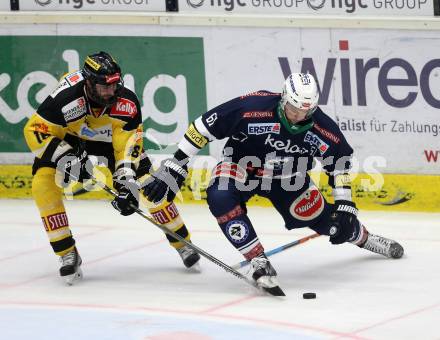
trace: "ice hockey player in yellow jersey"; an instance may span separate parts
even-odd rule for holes
[[[107,166],[113,175],[113,185],[119,194],[112,202],[112,206],[125,216],[135,213],[131,205],[139,206],[139,178],[149,173],[151,163],[143,148],[143,140],[142,115],[137,95],[124,86],[120,68],[116,61],[106,52],[100,52],[86,57],[83,69],[65,76],[51,95],[46,98],[24,127],[24,136],[29,147],[34,154],[32,193],[42,219],[43,224],[54,252],[61,257],[60,275],[70,284],[83,275],[80,268],[82,261],[73,238],[63,202],[63,188],[74,182],[83,182],[90,178],[93,173],[93,165],[89,158],[90,154]],[[158,205],[151,205],[150,212],[156,221],[189,241],[190,235],[173,202],[165,202]],[[200,255],[178,240],[167,235],[170,244],[176,248],[186,267],[191,267],[199,261]]]

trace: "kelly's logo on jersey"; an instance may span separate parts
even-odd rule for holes
[[[280,123],[262,123],[260,124],[248,124],[248,134],[251,135],[258,135],[271,133],[278,134],[280,133]]]
[[[136,117],[137,111],[136,104],[132,101],[125,98],[119,98],[118,101],[114,107],[113,105],[110,115],[115,116],[125,116],[133,118],[135,115]]]
[[[309,131],[308,131],[304,137],[304,141],[310,144],[316,150],[311,150],[314,151],[319,150],[321,156],[328,150],[329,146],[327,143],[326,143],[320,138],[315,134]]]

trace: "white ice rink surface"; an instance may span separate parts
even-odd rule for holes
[[[360,217],[370,231],[399,240],[405,248],[405,257],[399,260],[391,260],[350,245],[332,246],[325,237],[320,237],[275,255],[271,259],[287,298],[278,298],[262,295],[252,287],[205,259],[201,260],[201,273],[185,270],[175,250],[168,245],[162,232],[137,215],[122,217],[105,201],[70,201],[66,203],[70,224],[83,260],[84,280],[71,287],[65,286],[58,276],[58,260],[50,248],[37,209],[31,200],[0,200],[0,339],[56,339],[60,340],[97,339],[204,340],[223,339],[440,339],[440,214],[361,212]],[[232,266],[243,259],[227,241],[205,205],[178,206],[193,235],[193,243]],[[307,229],[288,231],[284,229],[281,219],[272,208],[249,208],[249,214],[267,251],[313,232]],[[303,292],[316,292],[317,300],[303,300]]]

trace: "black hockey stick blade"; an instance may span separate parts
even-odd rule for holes
[[[286,296],[285,294],[279,286],[275,286],[273,287],[269,287],[271,288],[265,287],[261,287],[264,291],[271,295],[276,296]]]

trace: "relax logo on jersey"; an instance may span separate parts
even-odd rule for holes
[[[248,124],[248,134],[251,135],[258,135],[271,133],[278,134],[280,133],[280,123],[265,123],[257,124],[253,123],[255,124]]]
[[[312,145],[312,154],[314,155],[317,149],[319,151],[321,156],[328,150],[329,146],[327,143],[326,143],[320,138],[315,134],[309,131],[308,131],[305,136],[304,141]]]
[[[240,243],[245,242],[249,234],[249,228],[245,222],[238,220],[233,220],[227,224],[226,227],[226,232],[229,238],[235,243]]]

